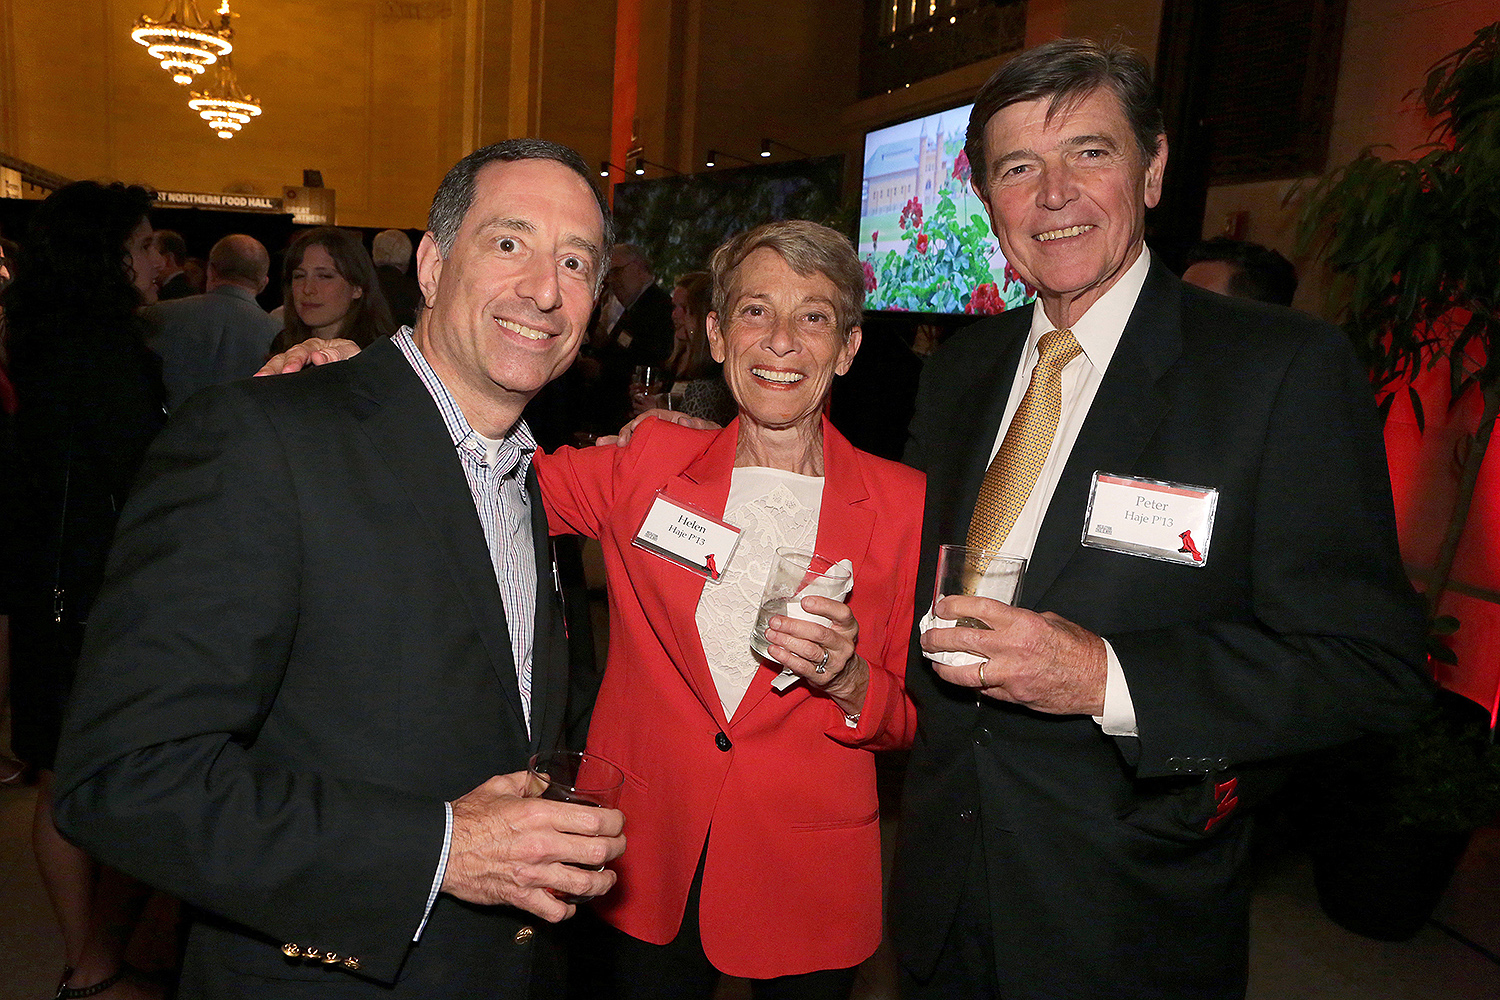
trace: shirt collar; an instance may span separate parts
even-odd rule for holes
[[[466,452],[478,458],[484,465],[495,468],[503,475],[517,468],[524,479],[537,444],[524,419],[516,422],[502,439],[496,442],[479,435],[468,422],[455,399],[431,367],[414,342],[411,326],[404,326],[392,339],[411,365],[434,400],[456,449],[462,453]]]
[[[1143,245],[1139,257],[1120,277],[1071,327],[1075,339],[1092,366],[1101,372],[1107,368],[1144,285],[1150,264],[1150,251]],[[1038,301],[1034,307],[1028,348],[1034,351],[1040,338],[1054,328]]]

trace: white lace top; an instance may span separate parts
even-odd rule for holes
[[[814,550],[825,479],[761,467],[734,468],[723,520],[743,531],[719,582],[706,584],[696,610],[696,620],[701,640],[726,717],[732,718],[756,671],[764,668],[748,643],[777,546]]]

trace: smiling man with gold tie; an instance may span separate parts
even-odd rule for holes
[[[1000,69],[977,96],[965,147],[1004,256],[1039,293],[1037,305],[985,321],[956,336],[926,365],[906,460],[929,475],[918,614],[932,611],[906,678],[922,723],[910,763],[890,913],[907,996],[924,998],[1242,998],[1247,976],[1249,806],[1268,789],[1285,757],[1409,723],[1427,699],[1421,609],[1401,569],[1380,434],[1366,379],[1339,330],[1288,310],[1231,300],[1181,284],[1144,247],[1145,211],[1160,198],[1168,147],[1145,64],[1129,49],[1063,39],[1022,54]],[[1030,559],[1017,607],[974,597],[951,597],[929,610],[938,545],[964,542]],[[976,619],[988,627],[942,627],[960,618]]]

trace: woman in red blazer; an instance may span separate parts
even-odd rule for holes
[[[755,996],[848,997],[857,965],[874,952],[881,938],[881,881],[874,750],[906,747],[915,733],[915,714],[903,685],[925,489],[919,473],[856,450],[822,415],[833,376],[846,372],[859,346],[864,274],[846,239],[812,223],[781,221],[733,238],[712,257],[715,312],[709,316],[709,340],[739,407],[740,417],[721,431],[695,430],[658,420],[643,421],[625,448],[562,449],[537,464],[553,533],[579,533],[602,542],[609,583],[611,629],[608,665],[592,718],[588,747],[624,768],[628,850],[615,864],[620,881],[594,907],[619,932],[614,976],[620,997],[710,997],[721,973],[752,979]],[[804,606],[833,624],[773,617],[767,634],[775,664],[756,660],[747,642],[775,546],[787,544],[853,563],[853,589],[846,602],[807,597]],[[743,529],[733,555],[714,581],[632,543],[657,496]],[[782,692],[771,684],[784,667],[802,679]]]

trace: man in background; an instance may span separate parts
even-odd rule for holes
[[[154,238],[163,261],[163,266],[157,280],[157,291],[158,301],[168,300],[186,297],[196,292],[184,269],[184,263],[187,257],[187,247],[182,235],[172,230],[161,229],[155,231]]]
[[[221,238],[209,252],[206,293],[160,302],[143,311],[152,328],[146,342],[162,358],[168,410],[174,410],[195,392],[205,387],[252,376],[264,361],[269,347],[281,325],[257,306],[256,297],[268,284],[269,252],[258,240],[244,234],[234,234]]]
[[[397,229],[386,229],[376,234],[372,241],[372,258],[381,287],[398,329],[403,326],[414,326],[421,299],[421,294],[415,277],[409,274],[412,251],[411,241],[407,234]]]
[[[1258,244],[1219,236],[1199,243],[1190,249],[1186,256],[1186,269],[1182,276],[1184,281],[1223,295],[1245,298],[1288,307],[1292,305],[1298,283],[1295,266],[1278,252]]]

